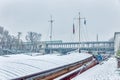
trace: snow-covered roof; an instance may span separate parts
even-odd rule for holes
[[[117,68],[116,59],[115,58],[111,58],[107,61],[104,61],[103,64],[100,64],[94,67],[93,67],[90,69],[86,71],[74,78],[71,80],[120,80],[120,75],[118,74],[119,72],[118,73]]]
[[[4,56],[0,56],[0,80],[12,79],[21,77],[27,75],[33,74],[35,73],[44,71],[59,67],[65,65],[70,64],[75,62],[80,61],[91,56],[90,54],[82,53],[70,53],[72,54],[65,55],[51,54],[45,55],[33,56],[22,54],[10,55]]]

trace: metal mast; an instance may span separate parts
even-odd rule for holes
[[[97,52],[99,52],[99,48],[98,45],[99,47],[98,38],[98,33],[96,37],[97,43]]]
[[[81,19],[84,19],[84,24],[86,24],[86,22],[85,18],[81,18],[80,15],[80,11],[79,14],[79,18],[78,16],[79,24],[79,41],[78,50],[80,54],[80,36],[81,38],[80,33],[81,27],[80,29]]]
[[[53,28],[53,24],[54,20],[52,18],[52,14],[50,17],[51,19],[48,21],[51,23],[50,36],[51,47],[52,49],[52,36]],[[50,50],[50,53],[52,53],[52,50]]]
[[[80,11],[79,13],[79,19],[78,17],[79,23],[79,41],[78,50],[80,54],[80,18],[81,20],[80,15]]]

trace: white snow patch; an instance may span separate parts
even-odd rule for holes
[[[23,54],[11,55],[4,56],[0,56],[0,80],[5,80],[17,78],[27,75],[28,75],[40,72],[48,70],[62,66],[76,62],[80,61],[91,56],[92,56],[92,55],[84,53],[70,53],[72,54],[57,56],[59,55],[53,54],[44,55],[32,56]]]
[[[76,77],[71,80],[120,80],[120,74],[117,73],[117,66],[116,59],[115,58],[111,58],[107,61],[103,61],[105,62],[101,65],[98,65],[88,70]]]

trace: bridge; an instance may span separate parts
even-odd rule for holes
[[[107,53],[114,53],[114,41],[96,41],[98,42],[94,41],[90,41],[92,42],[79,42],[81,43],[77,42],[69,42],[55,43],[46,43],[46,46],[45,51],[48,53],[50,53],[50,49],[52,51],[56,51],[64,53],[66,53],[70,51],[72,51],[78,49],[79,44],[80,45],[80,49],[81,51],[84,50],[90,52],[97,51]]]
[[[57,51],[62,53],[66,53],[70,51],[72,51],[78,49],[79,44],[80,46],[80,50],[83,51],[81,50],[85,51],[84,50],[89,52],[98,51],[104,53],[102,52],[107,53],[112,53],[110,54],[115,53],[115,55],[117,51],[120,50],[120,32],[115,32],[114,34],[114,38],[110,41],[96,41],[82,42],[78,43],[80,42],[62,42],[61,40],[55,41],[45,41],[37,42],[33,45],[32,43],[28,42],[24,42],[22,43],[24,44],[20,45],[20,49],[17,49],[16,45],[12,45],[11,49],[7,48],[9,49],[5,48],[6,49],[0,49],[0,53],[1,53],[0,55],[10,54],[21,53],[34,52],[49,53],[51,52],[49,51]]]
[[[70,42],[54,41],[48,41],[38,42],[34,45],[29,42],[24,42],[22,46],[22,50],[24,52],[32,52],[31,50],[32,48],[33,52],[49,53],[51,52],[49,51],[55,51],[63,53],[66,53],[70,51],[77,50],[80,44],[80,50],[82,51],[86,51],[91,52],[98,51],[104,53],[110,53],[112,54],[117,52],[118,50],[119,48],[120,50],[120,32],[115,32],[113,40],[109,41],[96,41],[82,42],[78,43],[80,42]],[[19,53],[8,49],[3,49],[5,50],[0,50],[6,53],[12,53],[10,52],[15,53]],[[17,51],[21,51],[21,50],[15,50]],[[35,51],[34,49],[35,47]]]

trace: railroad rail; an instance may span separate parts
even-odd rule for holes
[[[83,67],[81,67],[71,72],[71,73],[68,73],[68,74],[64,75],[58,79],[57,80],[71,80],[73,78],[77,76],[89,69],[98,64],[96,60],[93,60],[94,61],[88,62],[88,64],[83,65]],[[56,80],[56,79],[55,80]]]
[[[85,59],[74,63],[68,64],[63,66],[48,70],[41,72],[36,73],[34,74],[28,75],[18,78],[12,79],[15,80],[52,80],[58,77],[67,73],[76,69],[89,62],[93,60],[93,56],[92,56],[90,57],[89,57]]]

